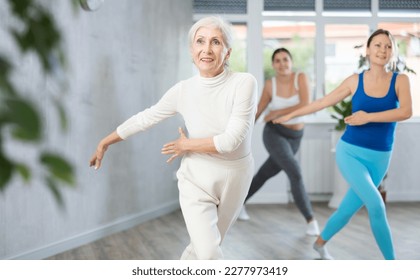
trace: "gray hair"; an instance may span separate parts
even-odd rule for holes
[[[191,49],[193,42],[196,33],[200,27],[213,27],[218,29],[221,31],[224,45],[228,50],[232,47],[233,39],[233,32],[231,26],[231,24],[224,20],[220,17],[216,16],[210,16],[201,19],[194,24],[190,29],[188,35],[189,45]]]

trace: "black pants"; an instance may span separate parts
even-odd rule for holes
[[[303,130],[293,130],[281,125],[275,124],[270,122],[265,125],[263,133],[263,142],[269,154],[268,158],[260,168],[253,178],[250,189],[245,201],[246,201],[262,187],[266,181],[283,170],[285,171],[290,181],[293,198],[298,208],[307,221],[313,219],[313,211],[303,183],[303,180],[299,163],[295,157],[295,155],[299,148],[303,134]]]

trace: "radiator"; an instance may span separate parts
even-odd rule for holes
[[[334,153],[331,150],[331,142],[323,138],[304,138],[302,140],[298,156],[301,166],[305,186],[308,194],[331,194],[333,190],[333,186],[334,178],[333,173],[335,165]]]

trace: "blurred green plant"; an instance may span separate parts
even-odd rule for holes
[[[58,153],[50,151],[42,145],[45,140],[42,112],[28,96],[28,92],[24,92],[19,89],[16,79],[12,80],[12,75],[17,68],[7,55],[0,53],[0,191],[4,191],[15,175],[19,176],[28,184],[33,178],[34,169],[24,162],[20,162],[5,152],[5,140],[33,145],[37,148],[36,160],[42,168],[42,176],[46,185],[51,191],[56,201],[60,206],[64,205],[61,190],[62,186],[75,186],[74,170],[70,162]],[[42,4],[35,0],[7,0],[6,7],[8,6],[14,22],[13,26],[9,26],[7,31],[17,47],[21,57],[34,53],[41,65],[44,75],[54,77],[54,73],[58,68],[65,69],[65,57],[61,47],[61,35],[52,15]],[[54,99],[53,103],[56,107],[62,130],[66,128],[67,123],[65,110],[59,99]],[[73,8],[77,7],[77,0],[72,0]],[[44,97],[49,94],[43,93]]]
[[[335,127],[335,130],[340,131],[344,131],[346,126],[346,124],[344,120],[347,116],[351,115],[352,111],[352,107],[351,98],[347,98],[332,106],[331,107],[332,110],[331,117],[337,120],[337,123]]]

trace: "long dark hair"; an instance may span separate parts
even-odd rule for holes
[[[271,58],[272,62],[274,61],[275,55],[281,52],[283,52],[287,53],[287,54],[293,62],[293,58],[291,54],[288,49],[281,47],[283,48],[279,48],[274,51]]]

